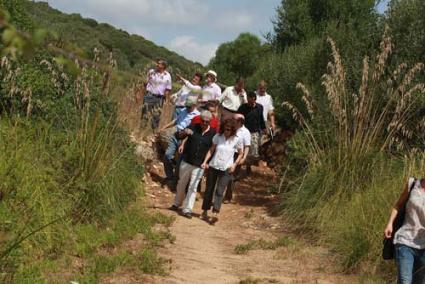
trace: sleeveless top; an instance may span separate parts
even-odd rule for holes
[[[400,244],[408,246],[412,248],[419,249],[425,249],[425,191],[421,188],[420,179],[415,180],[409,177],[408,188],[411,188],[412,182],[415,182],[412,189],[411,193],[406,205],[406,209],[405,218],[402,226],[396,233],[394,237],[394,244]]]

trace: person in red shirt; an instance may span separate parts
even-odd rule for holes
[[[217,116],[217,107],[215,103],[208,103],[207,108],[208,111],[210,111],[213,117],[212,118],[210,121],[210,127],[216,131],[216,133],[220,133],[220,121]],[[201,124],[201,117],[202,116],[198,115],[194,117],[193,116],[191,123],[192,125]]]

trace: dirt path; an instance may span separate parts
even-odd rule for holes
[[[166,245],[160,252],[163,257],[169,260],[171,268],[168,276],[151,278],[151,283],[305,283],[352,283],[356,281],[352,278],[335,272],[331,255],[324,249],[308,245],[285,231],[284,222],[274,213],[278,204],[277,198],[266,191],[273,183],[273,174],[268,168],[254,168],[253,175],[238,183],[235,203],[223,205],[219,221],[213,226],[196,216],[190,220],[166,209],[172,204],[174,194],[160,184],[161,169],[156,165],[146,177],[147,198],[150,207],[164,214],[176,216],[176,220],[171,228],[171,232],[176,238],[174,243]],[[273,250],[251,249],[245,254],[236,254],[235,246],[262,239],[271,242],[285,235],[290,240],[287,245]],[[199,199],[196,203],[194,213],[201,213],[201,207],[202,198],[198,195]]]

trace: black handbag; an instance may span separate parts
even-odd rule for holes
[[[408,193],[408,197],[405,203],[401,209],[399,210],[395,219],[393,222],[393,229],[392,233],[391,238],[384,238],[383,243],[382,258],[385,260],[389,260],[394,259],[395,255],[395,246],[393,242],[394,240],[395,233],[400,229],[403,224],[405,217],[406,209],[406,205],[410,197],[410,195],[414,186],[416,182],[415,178],[410,186]]]

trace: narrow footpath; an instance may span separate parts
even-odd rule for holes
[[[164,277],[150,277],[144,283],[189,283],[193,284],[216,283],[356,283],[353,277],[337,273],[332,256],[326,249],[310,245],[285,229],[285,221],[277,214],[278,202],[277,196],[270,194],[269,190],[274,182],[274,173],[266,167],[254,167],[253,174],[237,184],[237,189],[233,204],[224,204],[218,222],[213,226],[200,218],[202,198],[199,194],[194,210],[195,216],[191,219],[180,216],[176,213],[167,209],[172,203],[174,194],[160,183],[162,172],[160,164],[154,163],[145,177],[147,206],[163,214],[175,216],[175,221],[170,229],[175,238],[174,242],[166,245],[159,252],[169,265],[169,274]],[[254,242],[273,243],[279,238],[287,240],[280,246],[267,249],[255,248],[251,250],[249,244]]]

